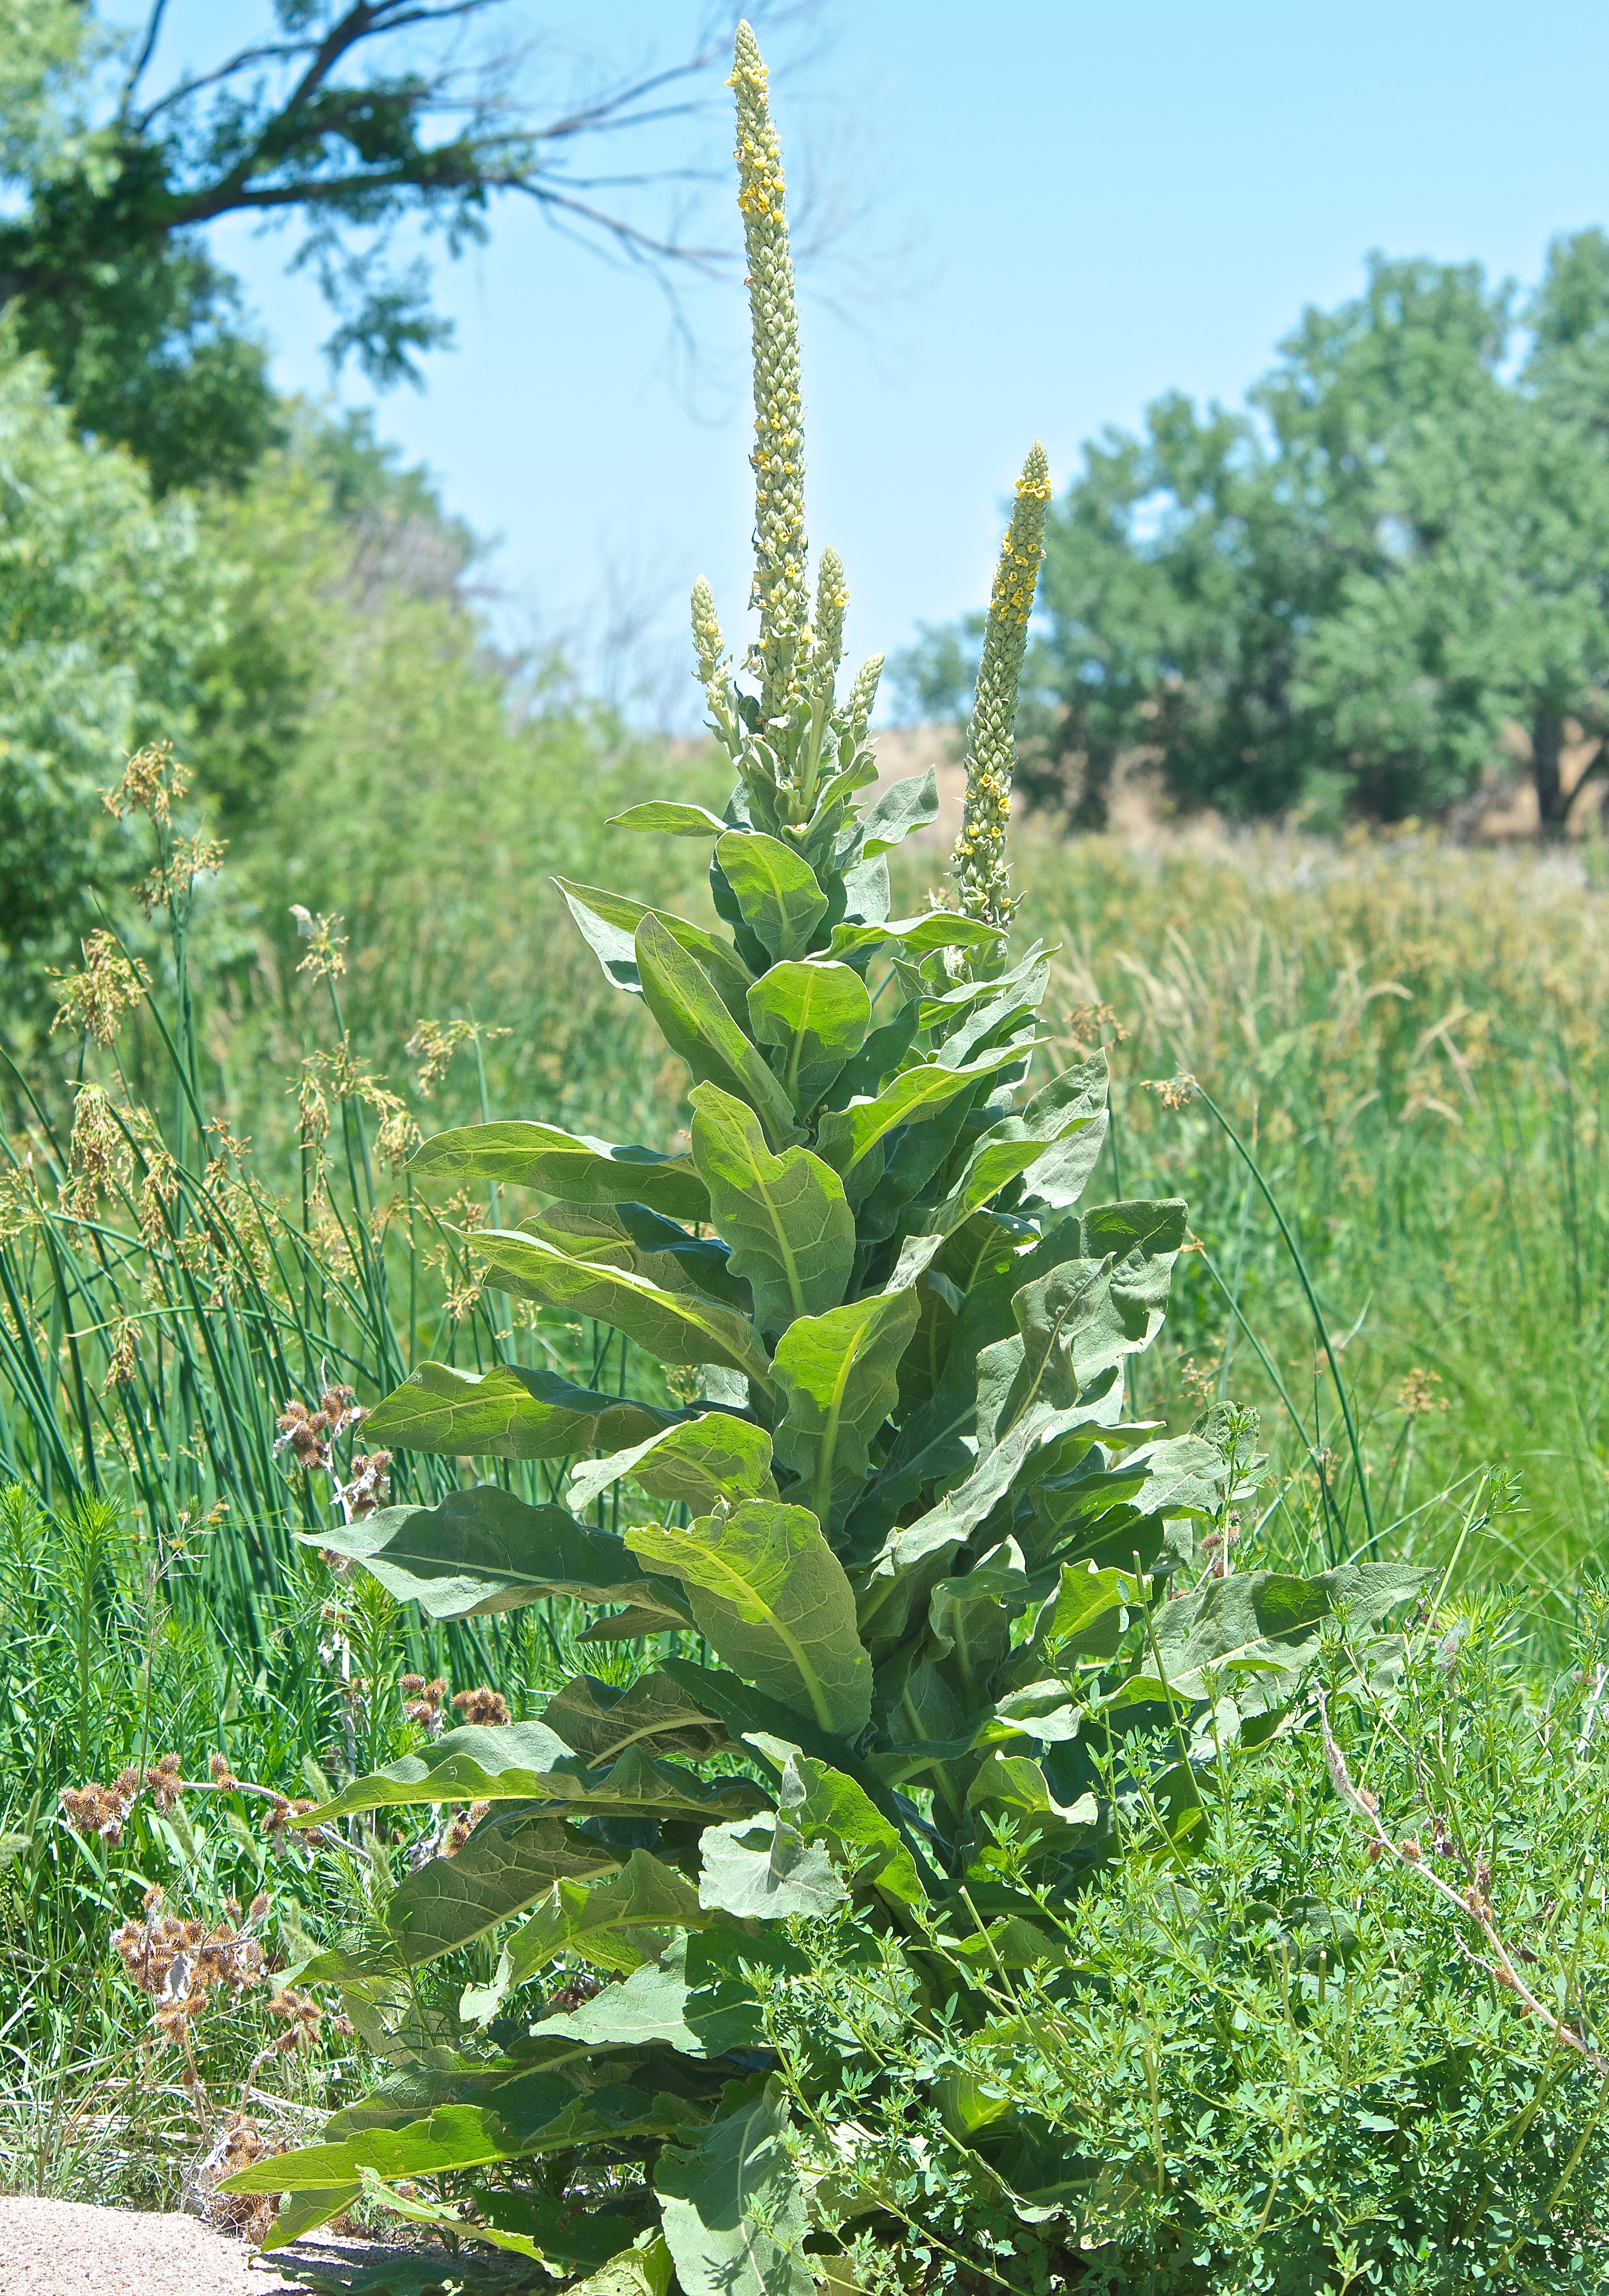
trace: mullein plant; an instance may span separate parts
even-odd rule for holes
[[[574,882],[560,890],[610,980],[642,1002],[691,1075],[689,1144],[663,1153],[518,1121],[448,1131],[419,1150],[414,1176],[530,1192],[524,1224],[476,1233],[489,1286],[614,1328],[669,1371],[662,1406],[512,1365],[478,1374],[426,1362],[373,1411],[366,1434],[400,1454],[571,1463],[564,1506],[529,1505],[489,1478],[428,1507],[384,1507],[318,1534],[317,1543],[436,1620],[472,1618],[559,1596],[589,1607],[603,1678],[578,1672],[530,1722],[450,1728],[296,1821],[390,1831],[401,1808],[485,1806],[455,1857],[419,1862],[376,1906],[370,1933],[304,1967],[298,1982],[330,1984],[390,2073],[313,2146],[252,2167],[234,2189],[286,2194],[278,2241],[407,2180],[404,2208],[571,2274],[690,2296],[807,2296],[826,2236],[792,2169],[784,2092],[764,2044],[763,1991],[792,1965],[793,1923],[852,1902],[867,1929],[903,1939],[913,1979],[971,2027],[995,2014],[1000,1977],[1066,1961],[1038,1910],[1081,1887],[1118,1840],[1117,1799],[1142,1811],[1151,1855],[1186,1856],[1228,1748],[1266,1735],[1292,1705],[1303,1658],[1338,1604],[1366,1628],[1418,1581],[1382,1564],[1301,1580],[1223,1570],[1227,1512],[1248,1488],[1235,1445],[1136,1423],[1125,1412],[1125,1363],[1155,1338],[1186,1225],[1182,1201],[1080,1204],[1107,1133],[1104,1057],[1030,1077],[1047,953],[1010,950],[1006,844],[1017,692],[1050,488],[1042,448],[1030,454],[1000,558],[979,680],[952,900],[893,918],[886,854],[939,811],[932,771],[868,800],[877,658],[842,682],[845,575],[831,549],[808,581],[798,336],[780,159],[758,45],[746,24],[736,34],[737,156],[753,321],[756,644],[735,665],[702,579],[692,594],[696,670],[736,781],[724,816],[676,801],[631,807],[621,829],[706,840],[717,931]],[[987,2153],[993,2186],[1043,2224],[1071,2190],[1038,2135],[980,2110],[954,2139]],[[474,2190],[472,2220],[444,2196]]]

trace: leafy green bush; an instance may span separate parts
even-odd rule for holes
[[[813,616],[804,578],[797,346],[778,156],[752,34],[742,28],[734,82],[754,316],[759,641],[737,684],[703,583],[694,589],[694,633],[713,726],[739,776],[724,817],[685,800],[633,805],[620,825],[707,844],[719,932],[586,883],[561,886],[607,977],[642,1003],[693,1078],[689,1138],[655,1152],[524,1120],[449,1130],[414,1157],[415,1175],[529,1189],[549,1201],[520,1227],[476,1230],[488,1286],[613,1327],[667,1367],[668,1405],[572,1386],[513,1364],[479,1375],[427,1361],[374,1411],[369,1432],[404,1451],[576,1464],[563,1505],[529,1504],[491,1480],[308,1535],[434,1619],[463,1619],[565,1597],[594,1609],[583,1647],[646,1646],[640,1662],[568,1679],[533,1723],[454,1727],[349,1784],[299,1823],[365,1843],[377,1876],[369,1921],[300,1972],[331,1986],[390,2073],[308,2149],[247,2169],[231,2191],[287,2194],[281,2243],[367,2194],[461,2231],[466,2219],[416,2191],[420,2178],[476,2185],[475,2234],[569,2275],[612,2264],[612,2285],[805,2296],[811,2202],[791,2162],[786,2089],[767,2048],[767,1980],[809,1973],[789,1925],[847,1906],[965,2031],[995,2014],[998,1975],[1063,1958],[1044,1922],[1118,1854],[1170,1863],[1206,1836],[1209,1797],[1292,1714],[1324,1620],[1341,1613],[1372,1665],[1381,1623],[1425,1574],[1374,1561],[1307,1578],[1225,1568],[1256,1469],[1245,1422],[1221,1418],[1171,1440],[1125,1410],[1125,1365],[1155,1337],[1186,1226],[1179,1201],[1078,1206],[1106,1139],[1104,1059],[1084,1059],[1018,1101],[1040,1037],[1045,951],[1008,958],[1006,846],[1016,699],[1048,489],[1041,449],[1030,455],[1000,558],[972,720],[956,906],[893,919],[885,854],[937,812],[932,774],[857,805],[875,774],[866,735],[878,662],[837,695],[845,590],[837,557],[824,552]],[[448,1860],[434,1820],[392,1887],[379,1842],[399,1810],[472,1805]],[[1043,2146],[1022,2205],[1063,2218],[1064,2170]],[[989,2113],[959,2127],[987,2180]]]
[[[1113,1796],[1127,1849],[1072,1903],[1037,1892],[1041,1946],[1020,1956],[994,1927],[991,1976],[948,1947],[939,1981],[896,1934],[872,1935],[850,1909],[794,1931],[809,1981],[775,1985],[765,2017],[799,2114],[802,2172],[817,2222],[842,2242],[827,2269],[856,2287],[1069,2288],[1199,2296],[1219,2292],[1585,2290],[1601,2285],[1609,2231],[1602,2219],[1609,2068],[1595,2044],[1609,1938],[1603,1883],[1609,1781],[1600,1739],[1605,1611],[1597,1600],[1565,1672],[1538,1696],[1513,1665],[1512,1623],[1498,1603],[1443,1616],[1374,1679],[1332,1629],[1320,1664],[1344,1761],[1378,1799],[1380,1829],[1335,1793],[1320,1716],[1308,1698],[1259,1763],[1224,1764],[1188,1866],[1151,1855],[1145,1816]]]

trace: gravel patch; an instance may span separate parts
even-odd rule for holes
[[[286,2258],[260,2257],[242,2239],[213,2231],[189,2215],[134,2212],[53,2200],[17,2197],[0,2199],[0,2289],[8,2296],[285,2296],[307,2287]],[[349,2241],[321,2243],[316,2238],[300,2247],[304,2257],[322,2245],[344,2261],[395,2254],[378,2246]]]

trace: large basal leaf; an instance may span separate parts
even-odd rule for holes
[[[635,935],[644,916],[653,915],[677,944],[696,958],[730,1013],[742,1025],[750,974],[732,948],[700,927],[620,894],[554,878],[575,922],[612,984],[630,993],[641,994],[642,985],[636,960]]]
[[[803,1506],[746,1500],[730,1513],[702,1517],[685,1530],[654,1525],[633,1527],[626,1536],[635,1553],[653,1570],[678,1578],[687,1588],[696,1624],[722,1660],[743,1679],[833,1736],[854,1736],[870,1718],[871,1668],[855,1627],[854,1595],[814,1515]]]
[[[709,1201],[688,1158],[666,1156],[641,1147],[623,1147],[534,1121],[510,1120],[449,1129],[425,1142],[410,1161],[411,1173],[439,1178],[476,1178],[532,1188],[563,1200],[583,1203],[638,1201],[674,1219],[707,1220]]]
[[[765,834],[729,831],[718,840],[714,855],[738,905],[745,924],[775,962],[804,955],[817,927],[827,913],[828,902],[809,866],[796,850]]]
[[[858,974],[849,965],[828,962],[789,962],[775,965],[747,991],[746,1009],[750,1029],[758,1043],[776,1047],[781,1056],[781,1080],[801,1117],[814,1109],[866,1039],[871,1020],[870,997]]]
[[[304,1826],[322,1825],[350,1814],[377,1808],[465,1800],[523,1800],[568,1805],[577,1810],[628,1815],[721,1818],[743,1816],[764,1803],[764,1797],[745,1780],[727,1777],[706,1783],[671,1764],[652,1761],[631,1747],[607,1768],[588,1768],[555,1734],[538,1722],[504,1726],[464,1726],[446,1733],[441,1739],[350,1783],[334,1799],[296,1822]]]
[[[653,1757],[696,1759],[728,1743],[727,1731],[686,1690],[658,1669],[640,1677],[625,1690],[582,1673],[574,1676],[546,1702],[540,1719],[590,1765],[612,1761],[629,1746],[639,1745]]]
[[[677,1421],[677,1414],[579,1387],[552,1372],[505,1365],[480,1374],[427,1360],[372,1410],[367,1423],[367,1436],[394,1447],[462,1456],[534,1460],[561,1458],[591,1449],[614,1449],[643,1441]]]
[[[866,1482],[869,1445],[898,1401],[898,1364],[916,1327],[920,1309],[913,1289],[875,1295],[793,1323],[778,1344],[773,1374],[786,1410],[775,1439],[777,1459],[800,1478],[799,1495],[829,1529],[835,1527]]]
[[[669,1504],[683,1503],[695,1514],[709,1513],[718,1500],[777,1496],[772,1472],[772,1440],[765,1430],[728,1412],[710,1412],[685,1421],[625,1450],[582,1464],[572,1475],[568,1495],[572,1508],[580,1511],[613,1483],[628,1475],[652,1497]]]
[[[564,1953],[574,1951],[594,1964],[628,1972],[657,1956],[668,1931],[701,1926],[706,1918],[694,1890],[679,1873],[642,1849],[633,1849],[619,1874],[589,1888],[569,1881],[555,1883],[549,1898],[510,1939],[505,1949],[508,1982],[517,1984]]]
[[[825,1849],[808,1842],[794,1825],[773,1813],[760,1813],[751,1819],[705,1829],[699,1841],[702,1867],[699,1892],[701,1906],[743,1919],[774,1920],[792,1916],[823,1917],[845,1899],[846,1888]]]
[[[391,1507],[308,1536],[305,1542],[361,1562],[397,1599],[417,1601],[429,1617],[445,1619],[485,1615],[559,1595],[604,1603],[629,1603],[660,1613],[666,1627],[683,1623],[681,1601],[674,1587],[651,1585],[618,1537],[576,1521],[558,1506],[529,1505],[495,1483],[452,1492],[434,1508]]]
[[[653,2174],[663,2224],[683,2296],[815,2296],[815,2283],[803,2246],[808,2211],[784,2137],[787,2112],[780,2083],[774,2079],[728,2093],[724,2112],[686,2149],[667,2144]]]
[[[798,1136],[791,1102],[765,1059],[731,1014],[696,958],[681,947],[651,914],[636,929],[636,948],[644,998],[669,1046],[686,1062],[694,1081],[713,1081],[755,1110],[773,1146],[786,1145]]]
[[[751,1323],[735,1310],[693,1293],[665,1291],[629,1271],[573,1259],[539,1238],[516,1231],[478,1231],[475,1250],[490,1263],[487,1280],[495,1287],[613,1325],[664,1363],[716,1363],[739,1371],[768,1390],[770,1365]]]
[[[819,1314],[841,1300],[852,1270],[856,1243],[855,1224],[838,1174],[807,1149],[796,1146],[773,1157],[749,1107],[709,1082],[694,1089],[693,1155],[710,1195],[713,1222],[730,1247],[732,1273],[747,1281],[753,1298],[753,1321],[764,1335],[779,1333],[796,1317]]]
[[[556,1816],[521,1815],[485,1817],[464,1845],[452,1857],[436,1857],[404,1877],[385,1906],[385,1923],[408,1966],[417,1965],[461,1947],[535,1904],[561,1877],[573,1879],[614,1870],[620,1856],[579,1833]]]
[[[234,2193],[299,2192],[362,2181],[365,2169],[387,2180],[435,2175],[593,2143],[624,2144],[697,2128],[698,2110],[684,2101],[615,2084],[591,2088],[584,2098],[563,2075],[542,2070],[519,2075],[493,2091],[485,2103],[444,2106],[401,2129],[375,2129],[267,2158],[227,2180],[219,2189]]]

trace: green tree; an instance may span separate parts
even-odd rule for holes
[[[417,354],[448,340],[451,327],[431,310],[426,259],[393,259],[398,233],[411,227],[438,235],[451,255],[484,236],[491,202],[501,193],[527,196],[556,225],[670,280],[677,267],[718,258],[657,217],[652,194],[690,171],[655,166],[598,174],[587,157],[694,111],[719,43],[707,40],[669,68],[634,76],[595,73],[574,87],[528,94],[518,53],[509,49],[466,64],[462,36],[506,0],[275,0],[262,37],[152,89],[167,0],[155,0],[141,29],[118,36],[78,0],[0,0],[0,184],[18,203],[0,228],[0,302],[16,301],[24,344],[46,355],[60,393],[98,435],[131,444],[149,464],[159,490],[209,480],[238,484],[280,431],[263,346],[247,326],[236,282],[206,250],[207,226],[231,214],[298,220],[303,230],[291,267],[310,270],[337,318],[326,349],[337,364],[350,355],[377,383],[417,378]]]
[[[156,504],[146,472],[126,449],[84,441],[70,416],[53,398],[44,359],[18,354],[13,335],[0,331],[0,948],[12,1021],[50,963],[57,962],[94,919],[93,888],[119,835],[100,803],[99,791],[116,780],[127,751],[157,736],[185,737],[192,725],[201,656],[225,631],[230,578],[204,537],[194,505],[182,498]]]
[[[1543,824],[1563,819],[1559,752],[1568,718],[1596,730],[1609,647],[1601,569],[1609,558],[1609,473],[1603,449],[1609,397],[1609,243],[1597,231],[1558,242],[1527,316],[1531,348],[1516,375],[1505,371],[1515,332],[1512,289],[1489,286],[1478,266],[1373,260],[1365,294],[1330,313],[1309,309],[1240,413],[1169,396],[1149,408],[1142,438],[1108,430],[1053,517],[1045,585],[1051,627],[1041,670],[1060,701],[1059,723],[1035,784],[1089,824],[1102,819],[1112,769],[1124,751],[1149,750],[1174,800],[1245,815],[1298,808],[1328,818],[1346,808],[1390,818],[1443,808],[1469,791],[1512,718],[1530,734]]]

